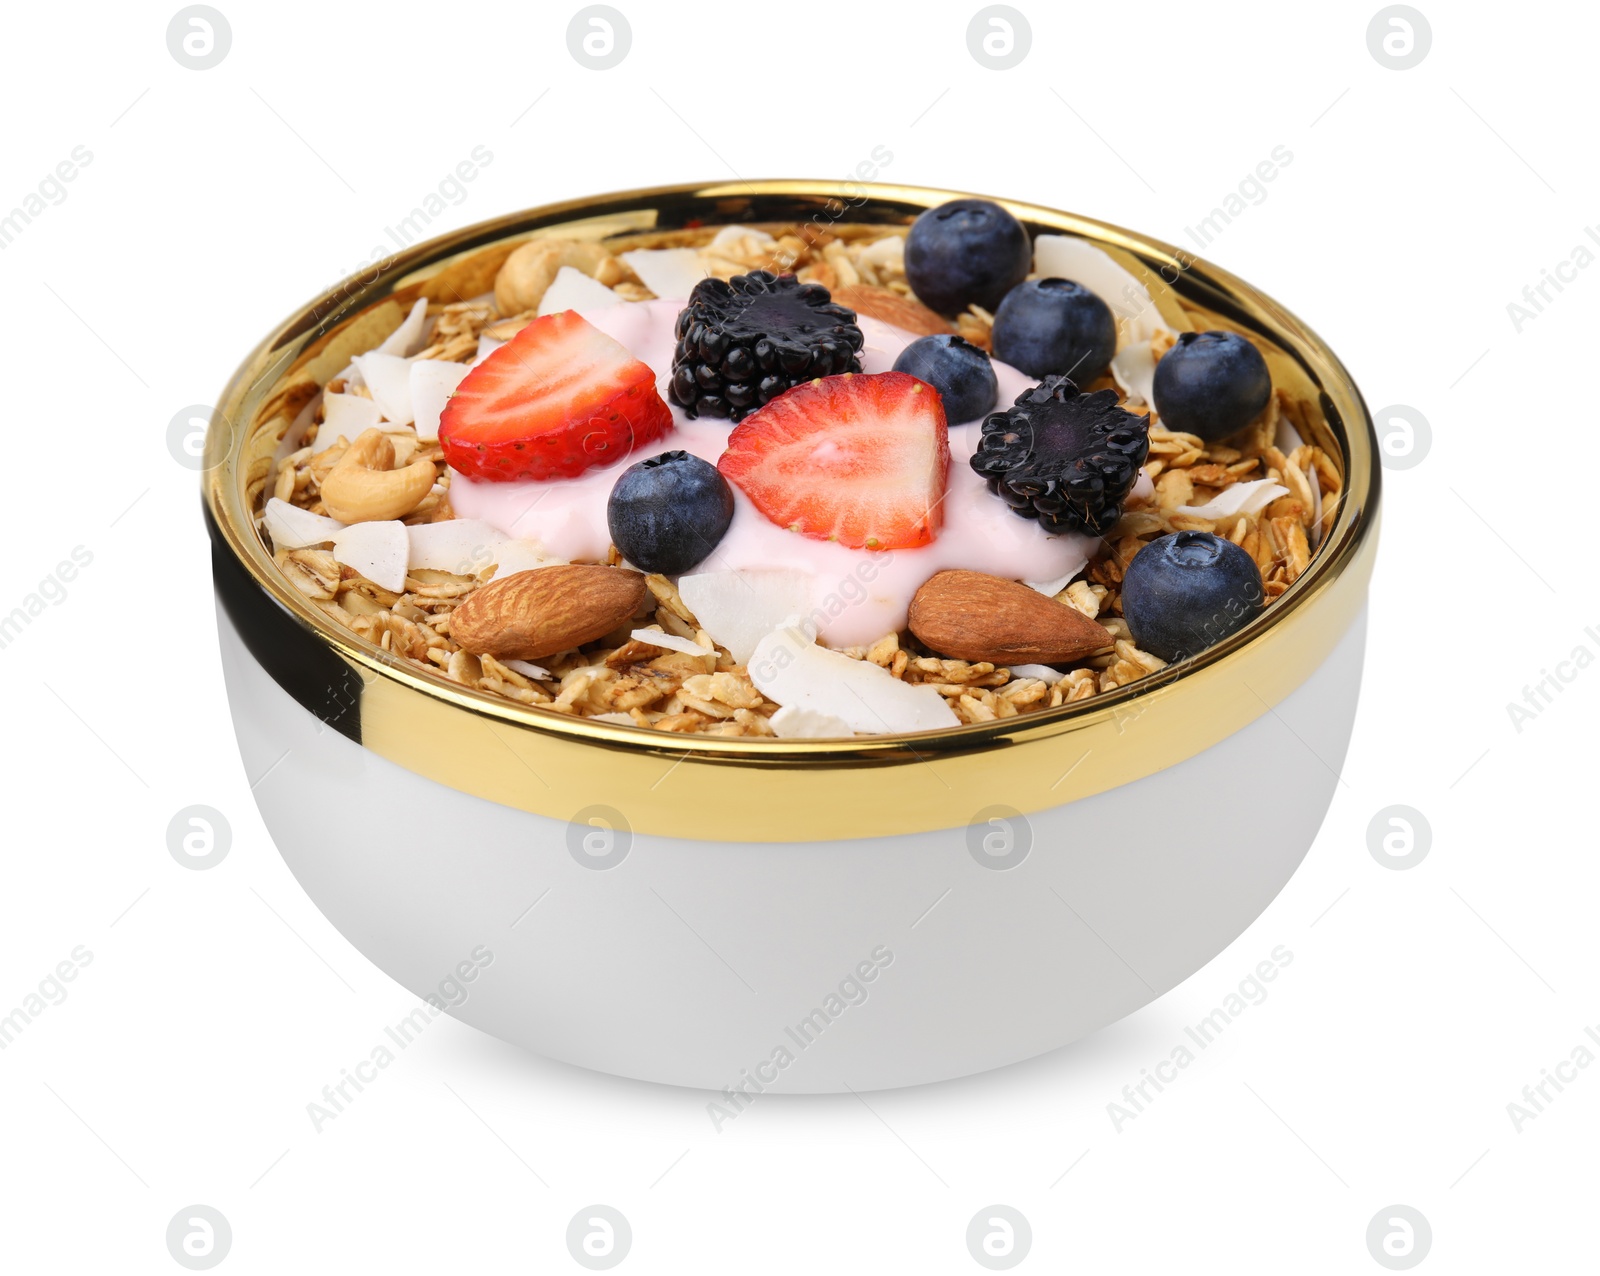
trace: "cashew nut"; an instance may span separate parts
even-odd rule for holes
[[[553,239],[538,239],[522,245],[507,258],[497,275],[495,283],[495,301],[501,315],[509,316],[535,309],[562,266],[570,266],[608,286],[627,278],[627,269],[596,242]]]
[[[393,444],[380,430],[372,427],[362,433],[346,450],[321,484],[322,502],[329,515],[346,523],[398,519],[412,512],[429,493],[435,481],[435,468],[431,461],[419,459],[402,469],[393,469],[395,457]]]

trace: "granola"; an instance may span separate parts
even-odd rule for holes
[[[559,560],[536,544],[513,550],[504,539],[445,568],[416,565],[407,529],[463,521],[452,506],[452,485],[462,481],[439,441],[437,408],[429,422],[395,410],[391,363],[476,366],[548,313],[556,289],[581,308],[652,303],[672,268],[725,281],[765,271],[857,297],[865,315],[877,295],[925,310],[935,324],[987,352],[995,346],[997,312],[973,302],[948,319],[922,307],[907,277],[905,228],[840,223],[639,233],[601,242],[538,237],[507,255],[488,289],[463,299],[416,301],[407,340],[367,341],[305,393],[268,405],[291,422],[277,456],[251,470],[267,540],[283,577],[330,620],[408,663],[462,686],[540,710],[687,734],[771,736],[781,707],[751,674],[757,653],[699,620],[672,573],[650,572],[638,611],[595,642],[523,659],[466,650],[452,634],[452,615],[493,580]],[[1339,510],[1344,481],[1339,456],[1320,444],[1320,421],[1300,388],[1277,383],[1255,419],[1220,441],[1166,427],[1152,403],[1148,384],[1128,385],[1115,364],[1071,392],[1110,392],[1113,406],[1147,421],[1147,447],[1133,484],[1079,568],[1047,590],[1054,603],[1104,628],[1105,643],[1091,655],[1055,663],[954,659],[927,647],[904,625],[828,654],[875,668],[895,683],[936,693],[956,723],[990,722],[1091,699],[1163,671],[1168,662],[1137,645],[1123,610],[1124,581],[1136,554],[1161,538],[1183,532],[1211,534],[1241,549],[1258,571],[1267,606],[1304,574]],[[1142,335],[1142,356],[1156,366],[1182,333],[1220,326],[1216,317],[1170,298],[1152,332],[1120,315],[1120,352]],[[371,520],[399,527],[399,543],[374,535],[350,548],[366,507],[337,500],[339,482],[355,468],[391,502],[370,496]],[[624,554],[612,543],[584,561],[624,564]],[[397,507],[392,496],[406,473],[412,488]],[[411,372],[412,396],[419,411],[423,397]]]

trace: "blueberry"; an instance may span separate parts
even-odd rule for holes
[[[668,451],[632,465],[618,478],[608,499],[607,518],[612,541],[630,563],[647,572],[675,574],[689,570],[710,555],[725,534],[735,511],[731,486],[714,465],[683,451]]]
[[[921,213],[911,227],[904,250],[905,275],[917,297],[930,308],[945,315],[958,315],[973,303],[992,311],[1009,290],[1025,277],[1032,263],[1032,250],[1027,232],[1018,220],[993,202],[976,199],[957,199]]]
[[[1233,332],[1212,331],[1181,333],[1175,346],[1158,362],[1153,380],[1154,406],[1162,424],[1169,430],[1194,434],[1208,441],[1220,441],[1245,427],[1266,407],[1272,392],[1271,377],[1263,356],[1247,339]]]
[[[993,348],[995,357],[1038,379],[1053,374],[1067,375],[1081,386],[1104,374],[1117,350],[1117,326],[1108,305],[1090,290],[1075,282],[1057,278],[1046,278],[1020,283],[1007,294],[994,315]]]
[[[893,370],[907,373],[931,385],[940,395],[948,423],[952,425],[974,421],[988,413],[998,399],[998,383],[989,354],[956,334],[935,334],[919,338],[904,349],[894,363]]]
[[[1259,571],[1251,556],[1231,541],[1210,533],[1186,531],[1160,537],[1137,552],[1125,572],[1122,588],[1122,612],[1138,647],[1169,662],[1195,655],[1245,626],[1264,606],[1264,592]]]

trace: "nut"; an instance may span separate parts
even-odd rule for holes
[[[536,308],[561,266],[570,266],[608,285],[625,277],[620,265],[599,243],[558,239],[539,239],[525,244],[513,251],[500,269],[495,281],[495,299],[500,315],[509,316]]]
[[[395,454],[393,444],[379,429],[368,428],[349,446],[321,483],[321,498],[329,515],[346,523],[398,519],[414,511],[431,490],[437,475],[432,461],[417,459],[401,470],[393,469]]]
[[[1017,582],[966,570],[946,570],[935,575],[918,590],[909,607],[909,628],[922,643],[942,655],[972,662],[1013,663],[1063,663],[1079,660],[1110,647],[1114,641],[1106,629],[1080,612]]]
[[[614,631],[642,609],[647,591],[642,573],[600,565],[566,564],[537,568],[498,579],[471,594],[450,616],[450,635],[461,648],[476,655],[489,655],[499,659],[537,660],[584,645]]]
[[[932,335],[954,331],[950,323],[920,302],[883,288],[858,283],[836,287],[832,293],[833,300],[862,314],[918,335]]]

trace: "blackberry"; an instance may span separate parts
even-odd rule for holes
[[[700,415],[729,417],[735,422],[797,384],[829,375],[861,371],[859,353],[864,341],[854,311],[833,302],[826,287],[800,283],[792,273],[780,276],[759,269],[730,279],[706,278],[696,285],[675,324],[676,347],[668,396],[692,418]]]
[[[1019,516],[1036,519],[1048,532],[1084,531],[1099,536],[1116,523],[1147,455],[1149,420],[1120,408],[1117,393],[1108,389],[1084,396],[1067,376],[1053,375],[1019,396],[1011,408],[991,414],[983,421],[981,441],[969,464]]]

